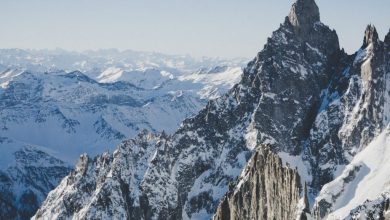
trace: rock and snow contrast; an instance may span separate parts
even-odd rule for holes
[[[67,164],[55,158],[48,154],[38,147],[16,142],[2,137],[0,141],[2,149],[0,157],[0,164],[2,169],[0,171],[0,219],[28,219],[33,215],[51,190],[58,185],[62,178],[71,171],[71,167]]]
[[[141,73],[133,73],[132,82],[120,81],[109,83],[99,83],[79,71],[67,72],[62,71],[45,73],[13,70],[7,70],[0,74],[0,82],[3,86],[0,90],[1,110],[0,120],[1,124],[1,137],[50,148],[58,152],[57,156],[64,160],[74,162],[79,155],[85,152],[95,155],[112,148],[125,138],[133,137],[144,129],[159,132],[171,133],[177,129],[183,119],[194,114],[204,106],[209,99],[218,97],[222,93],[232,87],[242,73],[240,67],[225,67],[182,75],[176,77],[154,70]]]
[[[300,179],[297,170],[284,166],[281,159],[277,155],[272,153],[267,147],[260,146],[259,151],[254,153],[246,168],[243,172],[234,189],[230,191],[228,195],[222,200],[213,219],[215,220],[238,219],[275,219],[286,220],[295,219],[292,217],[301,217],[297,212],[297,208],[300,202]]]
[[[331,205],[330,208],[333,212],[329,215],[330,219],[335,218],[342,218],[348,216],[350,211],[364,204],[367,200],[372,201],[380,199],[389,202],[390,184],[389,176],[390,166],[390,130],[386,129],[367,146],[354,157],[350,163],[346,166],[341,175],[340,175],[334,180],[323,187],[320,194],[316,199],[319,204],[326,202]],[[383,215],[383,211],[379,213],[380,210],[369,210],[370,211],[378,211],[373,217]],[[353,215],[357,215],[361,211],[355,210]]]
[[[211,100],[196,114],[184,120],[176,131],[155,133],[159,130],[142,126],[138,135],[119,144],[115,151],[103,153],[97,156],[83,154],[77,163],[75,170],[71,171],[47,197],[33,219],[220,219],[390,219],[390,153],[390,31],[383,42],[372,24],[366,28],[361,48],[354,54],[348,55],[340,48],[337,33],[321,22],[319,10],[314,0],[297,0],[285,20],[267,41],[266,45],[246,67],[239,82],[223,95],[211,95],[215,89],[208,87],[206,83],[223,83],[224,75],[220,73],[230,68],[215,68],[206,72],[214,75],[206,77],[203,70],[187,75],[177,75],[173,71],[163,70],[160,75],[182,82],[201,83],[200,89],[192,91],[199,97],[220,97]],[[103,117],[105,123],[97,123],[99,131],[115,131],[122,135],[121,126],[107,128],[118,115],[128,116],[128,112],[112,111],[121,103],[146,106],[137,96],[111,99],[116,96],[128,96],[131,91],[124,94],[125,82],[118,90],[116,79],[122,78],[141,91],[145,89],[159,90],[165,88],[169,82],[155,88],[138,77],[126,78],[121,70],[112,69],[98,74],[85,70],[86,74],[56,72],[59,76],[73,79],[89,79],[79,83],[88,83],[88,91],[94,91],[95,87],[104,87],[102,92],[81,92],[76,95],[56,96],[85,103],[86,94],[97,94],[106,97],[92,100],[105,103],[116,103],[115,107],[108,105],[96,107],[95,111],[109,110],[110,120]],[[68,119],[76,110],[60,106],[59,110],[64,119]],[[64,130],[83,124],[77,119],[79,124],[71,120],[65,120]],[[21,97],[30,97],[31,92],[22,93],[21,85],[13,87]],[[90,110],[94,102],[77,108]],[[176,98],[182,97],[186,94],[184,89]],[[62,89],[55,87],[39,86],[43,88]],[[40,99],[36,98],[34,102],[39,103]]]
[[[240,80],[242,70],[240,61],[229,61],[205,59],[200,61],[187,57],[179,57],[135,52],[101,51],[90,54],[79,54],[63,51],[28,51],[13,49],[15,50],[0,50],[0,169],[1,176],[0,187],[0,212],[0,219],[25,219],[32,216],[46,197],[49,191],[55,188],[68,173],[81,154],[96,155],[106,151],[113,151],[120,142],[128,138],[132,138],[145,129],[155,132],[173,133],[184,119],[197,113],[210,99],[214,99],[225,93]],[[22,151],[33,155],[21,160],[17,157]],[[44,179],[45,183],[41,183],[39,179]],[[37,171],[31,172],[31,168]]]

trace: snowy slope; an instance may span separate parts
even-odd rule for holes
[[[2,100],[0,115],[1,136],[24,142],[49,148],[53,150],[56,156],[73,163],[79,155],[86,152],[92,155],[111,149],[125,138],[133,137],[143,129],[159,132],[164,131],[171,133],[178,127],[183,119],[192,115],[201,109],[209,99],[218,97],[229,89],[240,79],[242,71],[240,67],[222,67],[213,72],[209,71],[189,74],[184,73],[176,77],[167,72],[155,69],[126,73],[130,76],[127,81],[116,81],[101,83],[78,71],[72,72],[59,71],[55,72],[35,72],[12,69],[7,69],[0,73],[0,100]]]
[[[16,141],[8,138],[0,137],[0,150],[1,148],[0,160],[0,219],[27,219],[32,216],[50,191],[57,186],[63,177],[71,172],[71,167],[66,163],[50,155],[51,150],[42,147]]]
[[[350,211],[362,204],[367,200],[375,200],[385,193],[390,193],[390,178],[389,174],[390,168],[390,132],[389,128],[378,136],[363,150],[357,154],[348,166],[344,170],[342,174],[333,181],[325,185],[316,199],[318,201],[325,200],[333,204],[333,211],[329,214],[328,219],[345,219],[350,213]]]

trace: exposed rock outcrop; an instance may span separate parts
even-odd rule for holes
[[[379,43],[379,37],[376,29],[374,25],[368,25],[365,32],[362,48],[364,48],[371,44],[375,44]]]
[[[82,155],[79,160],[74,171],[61,182],[57,189],[51,192],[43,205],[37,212],[33,219],[44,219],[53,218],[60,219],[72,217],[76,219],[149,219],[147,210],[141,210],[137,208],[145,202],[142,198],[138,191],[140,182],[144,176],[148,164],[153,159],[154,145],[159,144],[164,145],[164,135],[156,136],[143,131],[136,140],[132,140],[124,141],[113,154],[106,153],[92,159],[86,155]],[[68,186],[72,186],[71,190]]]
[[[301,189],[300,182],[300,178],[297,170],[284,166],[280,158],[269,149],[261,147],[252,157],[238,180],[237,186],[229,191],[220,204],[213,219],[216,220],[234,220],[255,219],[272,220],[276,219],[281,220],[292,220],[299,213],[298,206],[300,198],[300,193]]]
[[[379,198],[373,201],[368,200],[363,204],[359,206],[352,210],[351,211],[349,216],[344,219],[345,220],[352,220],[361,219],[374,220],[378,219],[379,220],[386,220],[390,219],[390,197],[389,193],[383,195]]]
[[[357,53],[351,56],[344,57],[340,62],[345,63],[345,68],[341,70],[341,74],[334,75],[328,87],[323,90],[321,101],[315,120],[310,131],[310,136],[304,146],[304,157],[311,163],[313,179],[309,185],[311,189],[321,189],[323,185],[333,180],[334,174],[337,170],[337,166],[342,166],[348,164],[352,158],[385,129],[389,122],[390,117],[389,94],[389,56],[384,43],[377,38],[378,35],[374,26],[368,26],[364,35],[364,43]],[[318,193],[314,191],[314,196]]]
[[[288,19],[300,36],[304,36],[304,35],[309,33],[314,25],[315,23],[320,22],[320,14],[319,9],[314,0],[298,0],[294,3],[288,16]]]
[[[387,46],[390,46],[390,29],[389,31],[385,37],[385,40],[384,41]]]

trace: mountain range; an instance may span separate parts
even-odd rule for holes
[[[321,22],[319,9],[314,0],[296,0],[283,22],[267,41],[264,47],[244,69],[239,81],[230,89],[217,98],[209,100],[199,112],[186,118],[174,132],[159,132],[144,130],[134,137],[121,142],[114,151],[93,155],[82,154],[75,167],[47,197],[32,219],[213,219],[217,220],[234,219],[304,220],[309,219],[390,219],[390,100],[390,31],[382,41],[374,26],[368,25],[362,37],[362,44],[355,54],[347,54],[340,46],[337,33]],[[49,167],[57,167],[59,162],[51,159]],[[28,148],[24,148],[25,153],[18,153],[14,155],[28,155]],[[0,203],[1,210],[12,209]]]
[[[227,61],[206,58],[198,59],[185,56],[174,56],[152,53],[113,50],[78,53],[60,50],[50,51],[38,50],[2,49],[0,53],[0,164],[0,219],[26,219],[34,214],[49,192],[69,173],[81,154],[95,155],[105,151],[113,151],[118,144],[125,139],[132,138],[145,129],[155,132],[172,133],[178,128],[182,120],[195,114],[211,99],[217,98],[238,82],[242,73],[242,61]]]

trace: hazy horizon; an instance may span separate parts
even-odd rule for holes
[[[44,0],[38,1],[20,0],[16,1],[2,1],[0,5],[3,10],[0,16],[0,26],[4,29],[0,39],[0,48],[41,49],[54,49],[59,48],[69,51],[75,51],[79,52],[87,50],[111,49],[153,52],[175,55],[190,55],[196,57],[210,57],[233,58],[239,57],[252,58],[261,49],[273,30],[277,29],[284,19],[294,1],[290,0],[283,3],[266,0],[245,0],[238,2],[231,0],[217,0],[213,1],[199,0],[182,1],[178,0],[170,0],[155,2],[151,0],[139,1],[131,0],[127,1],[121,0],[111,1],[97,0],[93,1],[85,0],[78,0],[60,1]],[[365,28],[370,23],[377,27],[381,40],[388,33],[390,25],[385,22],[390,21],[390,1],[374,0],[369,1],[359,0],[345,0],[341,2],[336,0],[318,0],[322,22],[336,30],[340,39],[340,45],[349,53],[355,52],[361,45]]]

